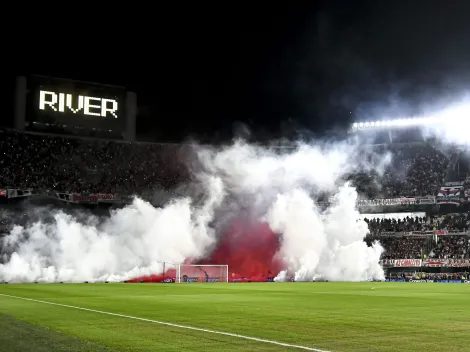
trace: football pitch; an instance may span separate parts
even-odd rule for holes
[[[461,284],[411,283],[258,283],[236,284],[44,284],[0,285],[0,351],[19,352],[96,351],[318,351],[338,352],[355,351],[470,351],[470,285]]]

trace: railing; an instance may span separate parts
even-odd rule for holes
[[[470,259],[383,259],[380,263],[383,267],[394,268],[407,268],[430,267],[437,267],[470,268]]]
[[[470,236],[470,231],[450,230],[444,229],[442,230],[436,230],[414,231],[405,231],[401,232],[397,231],[384,231],[372,232],[372,234],[376,236],[391,237],[397,236],[395,237],[410,236],[430,236],[434,235],[441,236]]]

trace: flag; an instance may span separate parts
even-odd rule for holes
[[[439,193],[438,192],[438,197],[444,197],[448,196],[452,197],[459,196],[461,191],[463,190],[463,187],[459,186],[455,187],[441,187]]]
[[[449,187],[441,187],[437,195],[437,203],[440,203],[455,204],[459,205],[461,200],[463,200],[463,192],[464,190],[462,186],[453,186]]]

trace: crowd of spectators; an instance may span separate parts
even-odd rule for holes
[[[425,218],[421,217],[407,217],[403,219],[397,219],[389,218],[381,219],[377,218],[369,219],[365,218],[364,220],[368,223],[369,231],[374,235],[379,235],[384,232],[399,232],[422,231],[432,229],[432,224]]]
[[[82,139],[31,133],[22,133],[10,130],[0,130],[0,188],[34,189],[47,191],[52,190],[61,192],[142,194],[158,190],[170,190],[189,180],[190,176],[184,162],[181,147],[177,145],[141,143],[132,143],[94,139]],[[467,214],[455,214],[438,217],[408,217],[401,219],[364,219],[368,224],[370,233],[365,240],[369,243],[378,239],[384,248],[383,259],[417,259],[428,258],[451,259],[470,258],[470,236],[462,235],[449,235],[434,237],[430,240],[430,236],[411,236],[411,232],[438,231],[468,231],[470,222]],[[391,153],[391,162],[383,172],[361,173],[354,175],[352,179],[359,192],[369,198],[390,198],[434,195],[443,183],[449,161],[442,153],[429,145],[406,145],[377,150],[380,155]],[[0,220],[0,236],[9,230],[9,224]]]
[[[382,147],[376,151],[380,155],[390,154],[391,158],[391,163],[387,166],[383,172],[361,173],[352,176],[353,184],[357,187],[358,191],[368,198],[392,198],[435,195],[439,188],[443,184],[447,169],[448,161],[447,157],[430,145],[424,144],[419,145],[393,146],[386,149]]]
[[[426,237],[420,237],[404,236],[399,238],[395,237],[388,237],[380,239],[380,242],[384,249],[383,259],[418,259],[423,258],[425,247]]]
[[[424,217],[407,217],[403,219],[380,219],[376,218],[370,219],[364,219],[368,224],[370,233],[366,238],[366,242],[370,244],[375,240],[379,240],[384,248],[384,259],[418,259],[427,258],[451,259],[470,258],[470,236],[459,234],[468,231],[469,227],[469,221],[466,213],[463,214],[453,214],[444,216]],[[439,235],[435,238],[431,238],[431,246],[426,245],[429,240],[429,236],[413,236],[413,232],[428,232],[433,231]],[[443,231],[447,231],[446,235],[442,235]],[[432,236],[434,232],[428,234]],[[452,234],[455,230],[456,234]]]
[[[424,279],[445,280],[458,280],[464,278],[468,278],[468,272],[464,271],[460,271],[462,272],[444,273],[430,273],[422,272],[416,273],[415,277],[419,279]]]
[[[455,235],[453,236],[442,236],[436,247],[432,251],[429,256],[430,258],[449,259],[459,259],[468,258],[470,254],[470,236],[461,236]]]
[[[406,217],[402,219],[386,218],[378,219],[380,218],[364,219],[368,224],[369,230],[372,235],[378,235],[390,232],[404,232],[442,230],[460,232],[464,232],[469,229],[470,221],[466,213],[460,214],[452,214],[443,216],[423,217]]]
[[[374,240],[378,240],[384,249],[382,259],[465,259],[470,258],[470,236],[464,235],[451,235],[439,236],[436,238],[429,238],[429,236],[420,236],[404,235],[402,236],[387,236],[383,237],[377,236],[367,236],[365,240],[370,245]],[[428,246],[429,242],[432,246]]]
[[[178,157],[181,147],[176,145],[160,144],[130,143],[93,139],[71,138],[42,134],[22,133],[11,130],[0,130],[0,164],[2,168],[0,179],[0,187],[52,189],[63,191],[114,193],[112,192],[135,193],[146,190],[171,188],[187,179],[188,173],[184,165]],[[435,195],[443,181],[448,161],[444,155],[429,144],[380,147],[376,150],[377,155],[391,154],[391,162],[381,174],[374,172],[369,174],[359,173],[351,176],[359,191],[370,198],[385,198],[390,197]]]
[[[370,229],[370,233],[364,240],[369,244],[376,240],[379,240],[384,249],[383,259],[421,259],[425,258],[456,259],[470,258],[470,236],[460,234],[460,231],[467,231],[468,227],[466,217],[458,215],[443,217],[438,221],[422,218],[408,218],[401,220],[384,219],[380,220],[377,219],[367,220]],[[459,233],[433,236],[433,231],[428,236],[414,235],[409,231],[421,231],[434,230],[440,233],[442,232],[436,228],[444,229],[451,231],[459,231]],[[453,219],[457,219],[458,226],[454,227],[455,223]],[[460,225],[465,222],[465,226]],[[447,222],[446,219],[452,219]]]
[[[434,280],[461,280],[462,278],[466,279],[469,277],[469,273],[466,271],[455,272],[441,273],[419,272],[415,272],[395,271],[386,276],[391,279],[408,279],[427,280],[425,279]]]
[[[468,230],[470,222],[467,214],[453,214],[455,215],[450,215],[439,217],[434,218],[432,222],[435,228],[440,230],[457,231],[463,232]]]
[[[188,178],[188,173],[183,163],[179,162],[178,154],[181,150],[178,146],[155,144],[136,143],[132,144],[103,140],[81,139],[25,133],[20,133],[8,130],[0,131],[0,165],[2,169],[0,176],[0,187],[5,188],[9,187],[22,189],[27,188],[85,193],[115,193],[132,194],[151,191],[155,189],[167,189],[177,186]]]
[[[161,144],[130,143],[92,139],[69,138],[42,134],[22,133],[4,129],[0,134],[0,163],[3,171],[0,177],[0,187],[52,189],[62,191],[98,193],[137,193],[154,189],[166,189],[174,187],[188,178],[188,173],[183,163],[179,162],[177,156],[181,148],[175,145]],[[389,197],[434,195],[443,181],[448,160],[444,155],[429,145],[410,146],[394,146],[388,149],[382,148],[376,152],[380,155],[391,153],[391,163],[380,176],[376,173],[354,175],[352,178],[359,191],[370,198],[384,198]]]

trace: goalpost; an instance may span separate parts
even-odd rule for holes
[[[228,282],[228,265],[202,265],[182,264],[178,264],[176,272],[176,278],[175,282],[179,283],[188,282],[186,283],[197,282]]]

